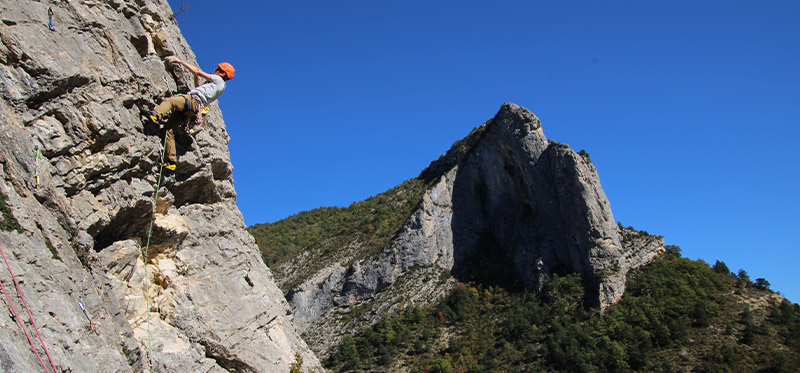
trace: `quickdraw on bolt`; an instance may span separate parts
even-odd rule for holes
[[[164,75],[163,78],[164,84],[165,82],[166,91],[164,95],[166,96],[164,97],[171,97],[173,96],[173,92],[171,91],[169,87],[169,83],[166,75]]]
[[[54,13],[51,6],[48,10],[49,21],[48,26],[51,31],[55,31],[55,29],[53,25],[53,15]]]
[[[80,308],[83,312],[89,322],[91,327],[95,334],[99,335],[95,326],[91,318],[86,310],[82,300],[80,297],[78,300],[78,304]]]
[[[38,168],[40,154],[40,150],[38,146],[39,145],[35,145],[35,150],[36,154],[35,161],[35,187],[39,185],[40,184],[40,180],[38,170],[39,166]]]

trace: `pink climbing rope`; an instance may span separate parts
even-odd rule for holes
[[[11,276],[12,280],[20,297],[41,344],[46,354],[54,373],[58,372],[47,349],[30,310],[8,262],[3,251],[0,247],[0,251]],[[25,333],[33,350],[46,372],[50,372],[44,363],[37,350],[27,330],[18,315],[1,281],[0,286],[7,299],[15,317]]]
[[[31,339],[29,334],[28,334],[27,330],[19,317],[18,313],[17,313],[15,308],[11,302],[10,298],[3,285],[0,281],[0,287],[6,298],[15,318],[25,333],[26,337],[27,337],[32,349],[42,365],[45,371],[49,372],[46,366],[42,360]]]

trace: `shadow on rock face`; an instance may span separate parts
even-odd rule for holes
[[[99,252],[113,244],[115,242],[128,239],[132,237],[141,237],[146,235],[150,222],[152,214],[152,203],[146,200],[140,200],[139,202],[130,207],[121,209],[105,224],[99,224],[95,227],[90,228],[88,232],[94,239],[94,251]]]
[[[577,173],[555,169],[565,164],[573,169],[578,167],[568,161],[573,158],[571,150],[564,150],[560,144],[546,140],[539,129],[537,118],[523,109],[505,106],[487,127],[481,141],[459,164],[453,187],[453,214],[451,224],[453,235],[453,273],[460,281],[475,281],[488,286],[500,286],[510,290],[526,288],[531,291],[540,291],[550,273],[579,273],[583,276],[587,299],[592,303],[598,298],[598,286],[590,260],[591,226],[585,200],[582,204],[572,200],[583,198]]]

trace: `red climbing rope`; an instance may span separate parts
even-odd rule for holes
[[[54,373],[58,372],[53,363],[50,355],[46,347],[36,324],[14,275],[1,247],[0,251],[11,276],[12,280],[20,297],[41,344],[46,354]],[[1,282],[0,285],[13,312],[15,317],[25,333],[33,350],[46,372],[50,372],[44,363],[37,350],[28,332],[10,300],[9,296]]]
[[[15,318],[25,333],[25,334],[28,339],[32,349],[42,365],[46,372],[50,372],[49,371],[37,351],[24,325],[18,315],[15,308],[11,302],[10,298],[3,285],[0,281],[0,287],[6,298]]]

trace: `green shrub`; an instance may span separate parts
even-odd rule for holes
[[[731,272],[727,265],[724,262],[717,260],[712,268],[715,272],[724,275],[729,276]]]
[[[591,163],[591,160],[588,152],[587,151],[582,149],[578,153],[584,160],[590,163]]]
[[[0,193],[0,230],[7,231],[16,231],[22,234],[23,230],[16,218],[14,216],[10,208],[7,203],[7,197],[4,193]]]
[[[453,369],[449,361],[440,357],[439,359],[435,360],[431,366],[429,370],[432,373],[452,373]]]
[[[49,239],[45,239],[45,244],[46,246],[50,251],[53,259],[60,261],[62,261],[55,247]]]
[[[768,281],[764,278],[757,278],[754,283],[754,286],[759,289],[763,290],[767,290],[769,289],[771,285],[769,281]]]

